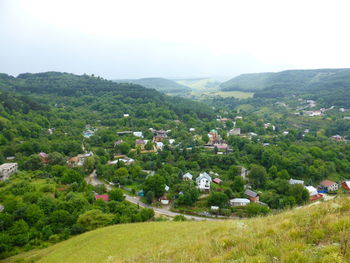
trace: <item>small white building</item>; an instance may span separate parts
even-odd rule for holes
[[[133,132],[133,134],[136,138],[137,137],[143,138],[143,133],[138,131],[137,132]]]
[[[183,180],[190,181],[192,180],[193,176],[193,175],[187,172],[187,173],[183,175]]]
[[[295,184],[299,184],[304,185],[304,181],[302,180],[292,179],[292,177],[289,181],[289,184],[293,184],[291,185]]]
[[[212,178],[205,172],[204,173],[200,173],[200,174],[196,179],[197,187],[202,191],[210,191],[210,183],[212,182]]]
[[[18,167],[18,164],[16,163],[5,163],[1,165],[0,166],[0,180],[5,180],[9,179],[10,176],[17,171]]]
[[[307,189],[309,193],[310,197],[314,196],[318,194],[318,192],[316,188],[312,186],[305,186],[305,189]]]
[[[156,142],[156,146],[157,150],[158,150],[162,151],[164,146],[163,142]]]
[[[231,206],[245,206],[250,203],[250,200],[246,198],[236,198],[232,199],[229,201]]]
[[[230,130],[227,134],[227,136],[240,135],[241,133],[241,128],[234,128]]]
[[[190,132],[194,132],[195,130],[195,128],[190,128],[189,130]]]

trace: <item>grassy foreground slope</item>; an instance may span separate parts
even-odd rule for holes
[[[192,262],[288,262],[350,262],[350,199],[345,197],[332,201],[324,202],[319,204],[289,211],[269,217],[240,220],[202,222],[159,222],[119,225],[100,229],[80,235],[46,249],[28,252],[6,260],[3,262],[96,262]]]

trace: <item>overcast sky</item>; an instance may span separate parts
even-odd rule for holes
[[[16,75],[23,72],[63,71],[80,74],[84,73],[102,76],[108,79],[150,77],[172,77],[176,78],[189,77],[224,76],[231,77],[243,73],[277,71],[286,69],[350,67],[350,36],[349,32],[350,18],[350,1],[324,0],[214,0],[210,1],[202,0],[113,0],[0,0],[0,72]]]

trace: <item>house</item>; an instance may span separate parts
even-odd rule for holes
[[[18,164],[16,163],[5,163],[1,165],[0,166],[0,180],[4,181],[5,180],[9,179],[10,176],[17,171],[18,167]]]
[[[42,152],[38,153],[38,155],[41,159],[43,164],[44,162],[45,164],[48,163],[48,154],[45,153],[45,152]]]
[[[164,188],[167,193],[170,189],[171,188],[167,185],[165,185],[165,188]]]
[[[119,162],[124,162],[125,165],[130,165],[134,163],[135,161],[135,160],[124,155],[121,155],[119,159],[113,161],[109,161],[108,164],[113,165],[117,164]]]
[[[309,193],[309,196],[312,197],[318,195],[318,192],[316,188],[312,186],[305,186],[305,189],[307,189]]]
[[[343,137],[339,135],[338,135],[331,136],[331,139],[337,141],[344,141],[344,137]]]
[[[227,136],[240,135],[241,133],[241,128],[234,128],[230,130],[227,134]]]
[[[214,148],[215,146],[219,152],[226,152],[228,149],[228,145],[225,143],[220,143],[218,144],[214,144]]]
[[[117,140],[116,142],[115,140],[114,147],[115,147],[123,143],[123,140]]]
[[[159,202],[160,201],[162,205],[168,205],[169,203],[169,201],[165,195],[163,195],[163,196],[159,198]]]
[[[244,193],[247,197],[248,195],[248,199],[252,202],[254,202],[254,203],[259,201],[259,195],[255,192],[249,189],[246,189]]]
[[[285,136],[289,134],[289,132],[288,131],[284,131],[283,134],[284,136],[285,134]]]
[[[211,206],[211,210],[214,211],[220,210],[219,209],[219,207],[217,206]]]
[[[218,178],[214,178],[213,181],[213,183],[218,184],[219,184],[223,181],[222,180]]]
[[[156,149],[162,151],[164,146],[164,143],[162,142],[156,142]]]
[[[82,166],[81,162],[80,161],[79,157],[72,157],[70,158],[69,158],[67,162],[68,166],[73,167]]]
[[[168,131],[162,130],[156,130],[154,131],[155,135],[153,138],[153,141],[156,142],[161,142],[165,140],[166,138],[167,140],[167,135]]]
[[[183,180],[187,181],[191,181],[193,177],[193,175],[187,172],[187,173],[183,175]]]
[[[144,149],[146,144],[147,144],[147,140],[144,140],[140,139],[135,141],[135,145],[136,149],[138,147],[140,147],[141,151],[142,150]]]
[[[109,200],[109,195],[105,194],[101,195],[95,195],[95,199],[98,200],[102,200],[106,202],[110,201]]]
[[[190,132],[194,132],[195,130],[195,128],[190,128],[189,130]]]
[[[175,139],[169,139],[169,144],[171,145],[175,143]]]
[[[133,134],[136,138],[137,137],[143,138],[143,133],[141,132],[136,131],[138,132],[133,132]]]
[[[341,187],[346,190],[349,191],[350,191],[350,181],[348,180],[349,181],[345,181],[341,183]]]
[[[209,140],[209,144],[212,145],[216,143],[219,143],[220,141],[220,137],[218,133],[214,128],[213,130],[211,130],[208,134]]]
[[[241,116],[237,116],[236,115],[235,120],[243,120],[243,117]]]
[[[212,178],[205,172],[204,173],[200,173],[200,174],[196,179],[197,187],[202,191],[210,191],[210,183],[212,182]]]
[[[236,198],[232,199],[229,201],[231,206],[245,206],[250,203],[250,200],[245,198]]]
[[[329,180],[325,180],[321,182],[320,185],[321,190],[326,190],[328,192],[337,191],[339,189],[339,185],[335,182]]]
[[[304,185],[304,181],[302,180],[298,180],[290,178],[292,179],[289,180],[289,184],[294,185],[295,184],[299,184]]]
[[[124,119],[125,118],[129,117],[129,114],[123,114]]]

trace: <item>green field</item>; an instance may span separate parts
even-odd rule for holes
[[[67,263],[74,262],[84,263],[149,262],[241,262],[249,263],[258,262],[266,263],[277,262],[291,263],[296,262],[324,262],[334,262],[341,263],[350,262],[350,198],[340,197],[338,199],[284,212],[280,214],[261,218],[238,220],[195,222],[159,222],[128,224],[112,226],[85,233],[45,249],[32,251],[5,260],[2,262],[45,262],[54,263],[63,262]]]
[[[231,91],[225,92],[222,91],[214,93],[214,95],[217,95],[225,98],[230,97],[232,97],[240,99],[252,98],[254,94],[255,93],[249,92],[235,91]]]

